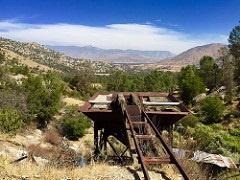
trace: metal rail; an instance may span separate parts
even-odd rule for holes
[[[131,94],[130,99],[126,100],[122,94],[119,94],[118,96],[121,107],[127,121],[126,120],[127,125],[130,129],[135,146],[136,151],[139,158],[138,159],[141,165],[142,169],[145,179],[149,180],[150,178],[147,167],[147,165],[152,165],[167,164],[171,163],[175,164],[185,180],[189,180],[190,179],[188,175],[180,163],[175,156],[171,149],[150,119],[144,110],[143,105],[135,94]],[[160,142],[160,146],[153,143],[158,140]],[[158,151],[159,147],[162,147],[162,150]]]

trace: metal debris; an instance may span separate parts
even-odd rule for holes
[[[201,151],[197,151],[195,152],[194,153],[194,157],[190,159],[197,162],[200,162],[214,164],[220,167],[235,168],[237,168],[236,164],[233,161],[230,157],[226,157],[219,154],[220,155],[216,154],[211,154]]]

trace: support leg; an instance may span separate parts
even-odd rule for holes
[[[94,123],[94,148],[95,146],[94,156],[97,157],[99,153],[99,147],[98,138],[99,140],[98,135],[98,128],[97,123]]]

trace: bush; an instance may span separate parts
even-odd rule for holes
[[[205,85],[202,80],[198,75],[196,71],[196,66],[192,66],[188,65],[188,66],[181,69],[181,71],[178,76],[178,82],[180,90],[180,96],[184,103],[184,104],[189,105],[193,103],[193,98],[202,93],[205,92]]]
[[[13,66],[10,70],[12,73],[17,74],[28,75],[30,71],[29,72],[29,67],[25,65],[21,65],[23,66]]]
[[[224,131],[224,127],[222,124],[218,123],[213,124],[209,125],[204,125],[199,123],[195,129],[194,128],[193,139],[197,141],[197,145],[202,148],[200,149],[209,153],[220,154],[227,156],[233,157],[234,152],[235,153],[239,154],[240,150],[239,139],[238,132],[236,131],[231,132],[231,133],[227,131]],[[237,163],[239,159],[235,158]]]
[[[5,108],[0,109],[0,131],[4,133],[15,134],[20,131],[23,123],[22,122],[21,114],[18,110],[12,109],[6,106],[7,107],[3,107]]]
[[[78,106],[70,106],[67,110],[67,111],[63,118],[62,119],[63,123],[62,125],[61,134],[71,140],[76,140],[84,135],[87,128],[89,128],[91,124],[91,122],[86,116],[81,113],[78,112]]]
[[[56,132],[52,130],[49,130],[44,133],[44,138],[46,142],[48,142],[53,145],[57,145],[56,146],[60,145],[62,139],[61,139],[60,135]]]
[[[0,54],[0,64],[3,64],[4,61],[6,61],[5,54],[1,49]]]
[[[237,136],[240,137],[240,129],[235,128],[231,128],[230,130],[229,128],[229,134],[233,136]]]
[[[221,118],[223,115],[224,106],[222,102],[218,97],[214,97],[208,96],[200,103],[200,108],[203,114],[206,118],[206,122],[209,123],[216,123],[221,121]]]
[[[198,117],[195,116],[191,114],[190,114],[186,116],[181,119],[180,122],[182,125],[183,126],[186,128],[187,126],[192,127],[194,128],[199,121]]]
[[[29,111],[30,114],[36,116],[36,119],[39,120],[40,125],[45,125],[45,122],[49,122],[52,118],[57,112],[61,104],[60,103],[60,99],[63,89],[63,84],[53,73],[49,72],[47,74],[42,77],[40,76],[36,76],[30,75],[27,77],[29,78],[24,81],[23,85],[25,89],[27,96],[27,107]]]
[[[23,123],[28,123],[30,121],[31,117],[29,116],[26,102],[26,98],[25,94],[14,90],[9,90],[7,91],[0,91],[0,108],[2,108],[6,106],[10,108],[10,109],[14,109],[21,113],[21,116]]]

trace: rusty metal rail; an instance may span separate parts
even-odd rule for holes
[[[150,178],[148,171],[148,166],[163,164],[175,164],[179,171],[182,175],[184,179],[188,180],[190,179],[188,175],[180,163],[177,159],[169,146],[150,119],[144,110],[143,105],[140,101],[138,97],[133,94],[127,99],[121,94],[119,94],[118,97],[122,110],[126,118],[126,127],[130,127],[129,128],[131,132],[131,137],[128,137],[133,139],[138,157],[138,160],[141,165],[142,169],[145,179],[149,180]]]

